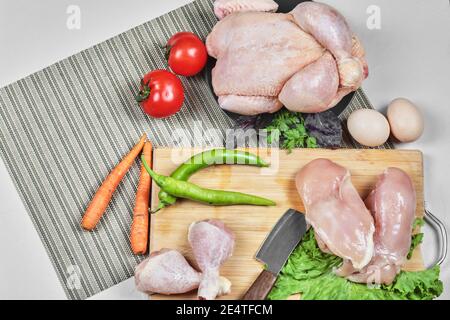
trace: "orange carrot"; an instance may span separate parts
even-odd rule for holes
[[[87,230],[93,230],[105,211],[112,197],[112,196],[118,185],[133,163],[135,159],[141,151],[146,141],[146,135],[144,134],[140,139],[140,140],[115,168],[111,171],[97,191],[87,209],[83,217],[81,224],[82,227]]]
[[[147,252],[149,232],[149,202],[151,182],[151,178],[145,169],[142,164],[140,178],[136,194],[135,204],[131,229],[130,240],[132,251],[136,254],[144,254]],[[143,150],[143,154],[148,164],[151,166],[152,158],[152,146],[151,142],[147,141]]]

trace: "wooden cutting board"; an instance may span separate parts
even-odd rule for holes
[[[423,166],[422,153],[418,151],[400,150],[367,150],[343,149],[335,150],[313,149],[298,149],[289,154],[284,150],[272,149],[252,149],[247,150],[256,153],[272,164],[270,170],[240,165],[223,165],[207,168],[193,176],[190,181],[204,187],[244,192],[268,198],[278,202],[276,207],[237,206],[214,207],[187,200],[180,200],[174,205],[164,209],[151,217],[150,250],[154,251],[163,248],[178,249],[195,266],[187,239],[188,227],[192,222],[207,219],[220,219],[235,232],[236,238],[234,255],[225,263],[220,272],[232,282],[232,291],[224,299],[239,299],[243,295],[262,269],[262,265],[254,259],[254,255],[269,232],[280,217],[287,209],[293,208],[303,212],[304,208],[295,187],[294,179],[295,173],[314,158],[327,158],[349,169],[351,173],[353,183],[362,197],[365,198],[375,184],[377,177],[388,166],[399,167],[409,174],[413,181],[417,194],[417,216],[423,216],[424,210],[423,187]],[[168,175],[182,162],[201,150],[197,149],[155,149],[154,153],[153,166],[155,171],[161,174]],[[424,268],[419,247],[405,266],[406,270],[420,270]],[[188,294],[172,296],[151,296],[157,299],[196,299],[196,291]],[[152,208],[157,206],[159,189],[153,182],[152,193]]]

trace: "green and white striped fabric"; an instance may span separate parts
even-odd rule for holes
[[[33,74],[0,90],[0,153],[53,264],[69,299],[83,299],[133,276],[135,265],[143,259],[133,255],[129,246],[129,233],[135,192],[139,174],[139,165],[133,166],[120,185],[96,231],[86,232],[80,229],[80,219],[95,191],[111,169],[136,142],[145,131],[156,147],[175,145],[171,133],[180,128],[184,128],[189,139],[196,139],[193,124],[200,121],[204,129],[217,128],[222,131],[233,126],[233,121],[221,111],[203,75],[182,80],[187,95],[185,106],[177,115],[165,120],[151,119],[142,113],[134,98],[142,75],[152,69],[166,68],[163,45],[172,34],[179,31],[191,31],[203,37],[207,35],[216,21],[210,0],[199,0],[139,26]],[[372,108],[362,91],[358,91],[343,117],[356,108]],[[347,140],[346,146],[354,147],[351,141]]]

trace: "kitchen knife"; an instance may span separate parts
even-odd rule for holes
[[[265,268],[254,282],[242,299],[245,300],[264,300],[272,288],[276,280],[279,273],[290,255],[305,234],[307,229],[307,224],[305,219],[305,215],[293,209],[289,209],[278,221],[266,238],[256,255],[257,260],[265,264]]]

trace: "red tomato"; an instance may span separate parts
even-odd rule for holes
[[[180,75],[187,76],[192,76],[200,72],[206,64],[207,60],[207,51],[204,44],[195,34],[188,32],[178,32],[169,39],[167,46],[168,52],[168,63],[173,72]]]
[[[181,81],[171,72],[164,70],[155,70],[145,75],[141,82],[141,87],[137,99],[145,113],[156,118],[161,118],[171,116],[180,110],[183,104],[184,98],[184,93]]]
[[[194,38],[200,40],[200,39],[198,36],[191,32],[179,32],[175,34],[169,39],[169,40],[167,44],[168,48],[174,46],[177,41],[182,38]]]

